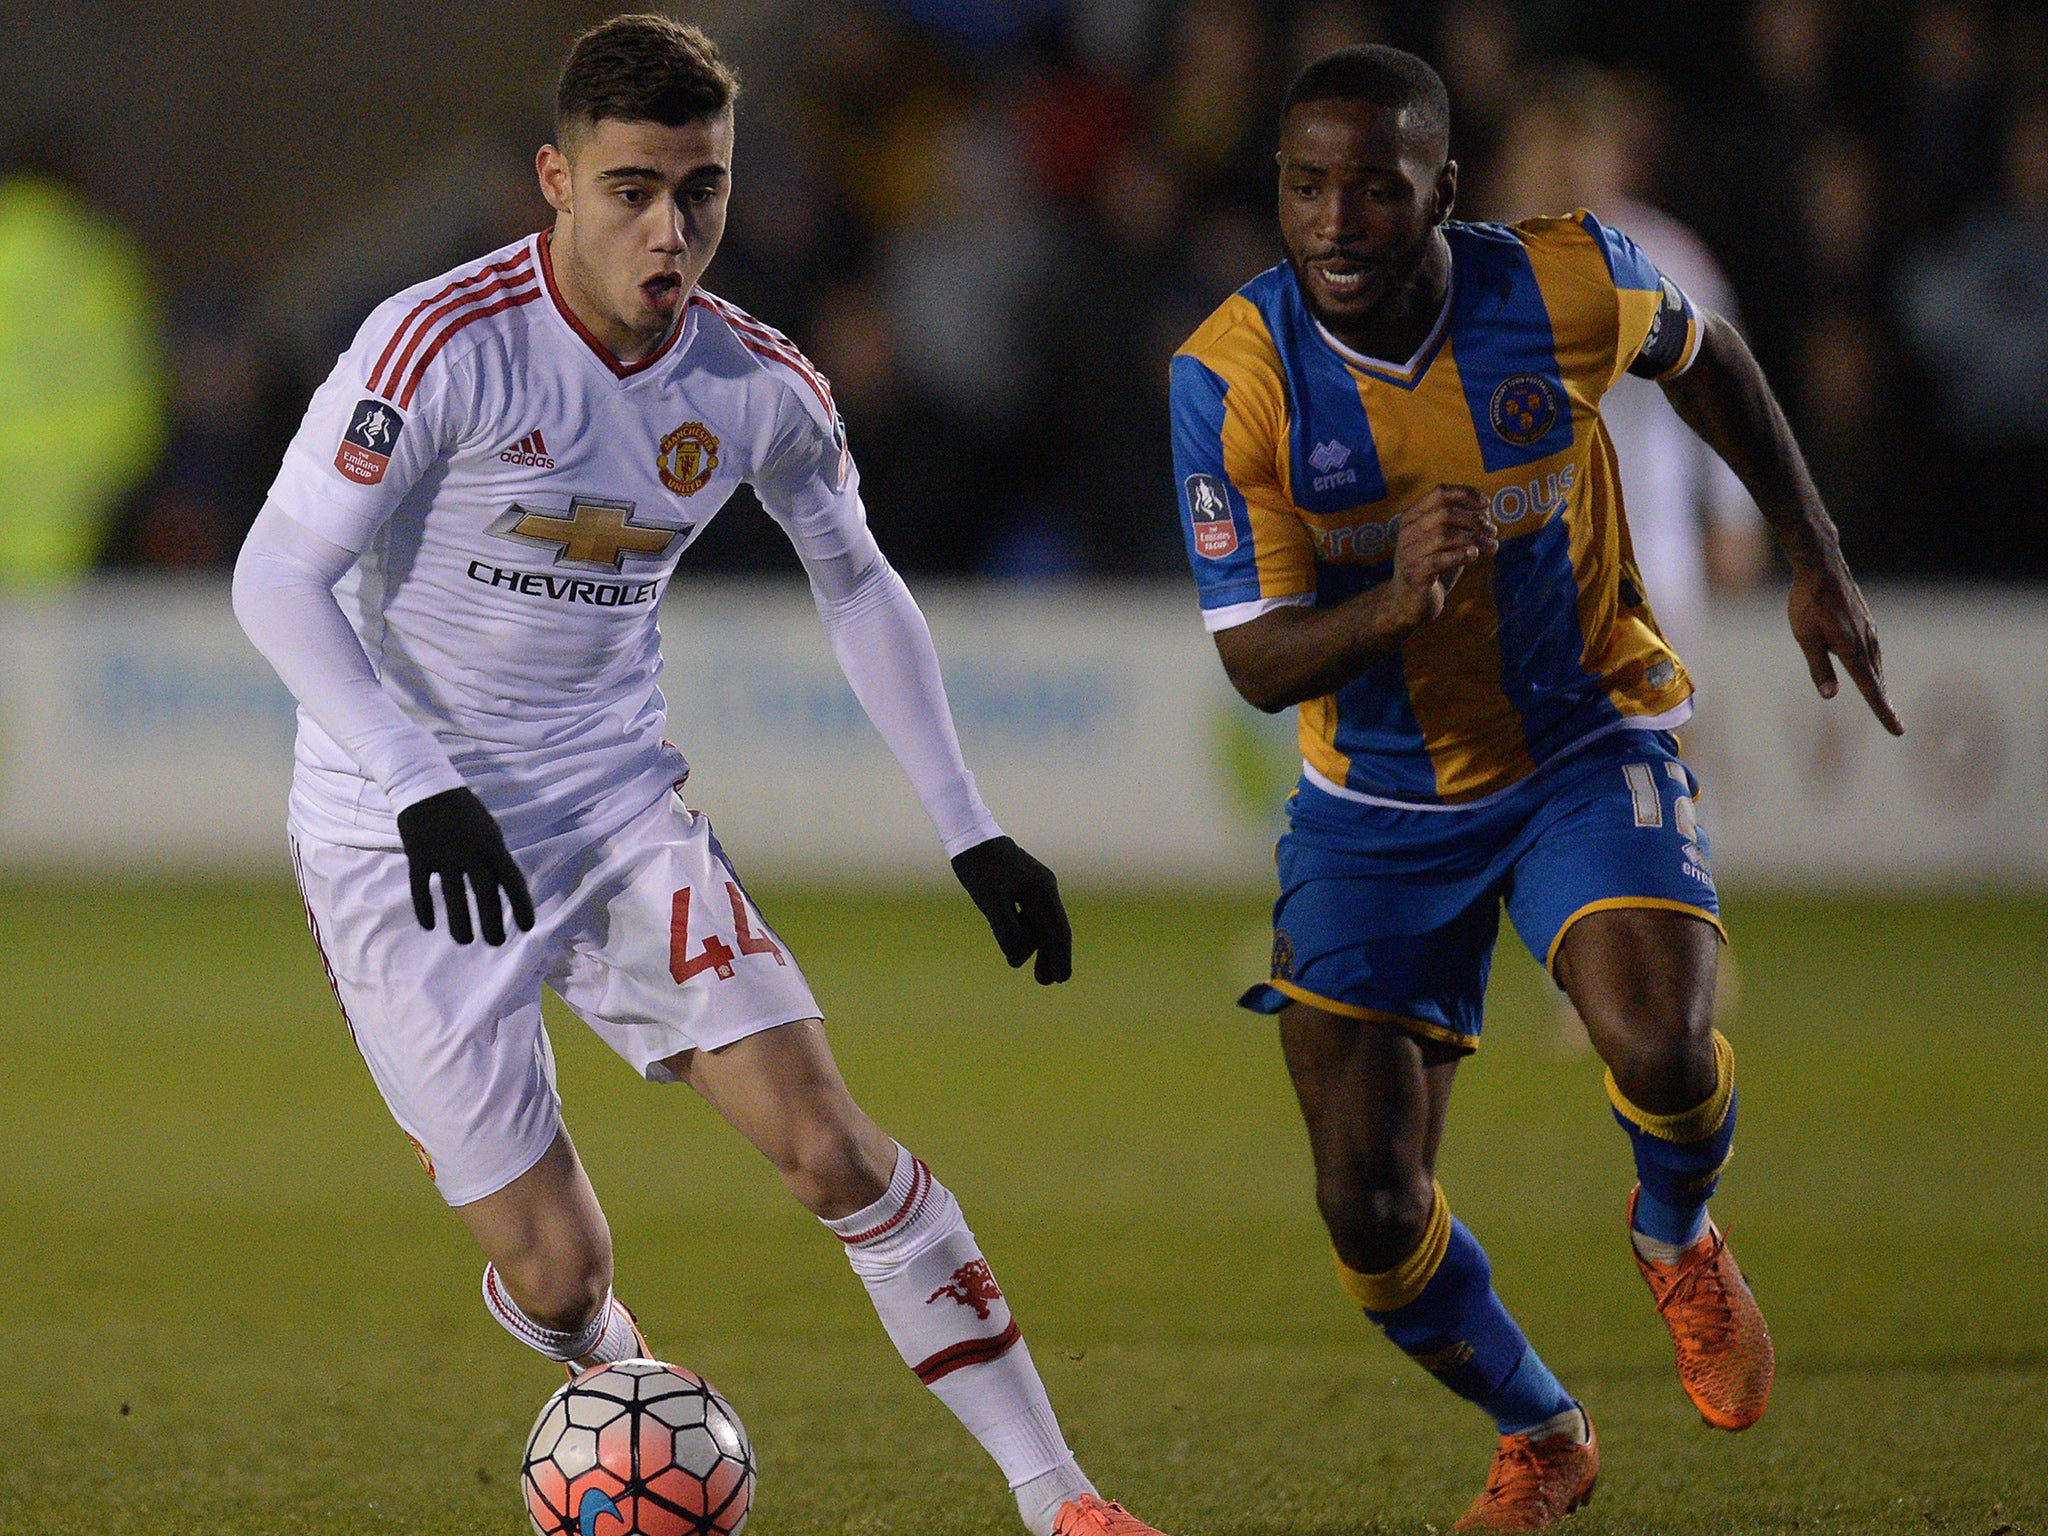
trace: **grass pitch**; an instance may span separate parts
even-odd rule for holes
[[[499,1533],[526,1531],[513,1476],[524,1433],[558,1375],[501,1335],[476,1300],[479,1262],[388,1121],[339,1021],[288,887],[107,888],[0,885],[0,1326],[12,1367],[0,1383],[0,1533]],[[1601,1428],[1600,1494],[1571,1532],[1952,1532],[1988,1536],[2048,1531],[2048,902],[1736,902],[1743,997],[1731,1024],[1743,1093],[1738,1155],[1716,1206],[1773,1322],[1782,1368],[1770,1416],[1739,1438],[1705,1430],[1685,1404],[1622,1232],[1628,1148],[1607,1114],[1595,1061],[1560,1047],[1546,983],[1509,940],[1502,946],[1485,1049],[1461,1074],[1442,1177],[1455,1207],[1489,1245],[1503,1296]],[[1264,955],[1259,901],[1142,898],[1080,902],[1077,981],[1045,993],[1007,971],[963,897],[830,898],[764,891],[764,906],[807,966],[856,1094],[958,1191],[1022,1320],[1074,1445],[1103,1489],[1181,1536],[1288,1536],[1447,1529],[1484,1478],[1490,1428],[1377,1337],[1340,1297],[1310,1204],[1307,1156],[1269,1025],[1229,1006]],[[662,1352],[708,1373],[747,1418],[763,1468],[753,1536],[832,1530],[1015,1534],[1010,1503],[976,1447],[900,1366],[838,1252],[747,1148],[684,1090],[647,1087],[560,1012],[552,1014],[569,1117],[615,1226],[621,1287]]]

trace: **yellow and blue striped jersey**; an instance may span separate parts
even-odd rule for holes
[[[1261,274],[1224,302],[1172,361],[1173,436],[1184,532],[1208,628],[1221,631],[1283,604],[1331,605],[1390,577],[1398,513],[1439,484],[1470,484],[1489,497],[1501,548],[1463,572],[1440,615],[1357,680],[1299,708],[1299,734],[1310,780],[1345,796],[1407,805],[1462,806],[1502,791],[1560,754],[1614,728],[1670,728],[1685,718],[1693,685],[1654,623],[1631,552],[1613,448],[1599,417],[1599,400],[1626,370],[1665,380],[1691,366],[1701,331],[1690,303],[1625,236],[1583,213],[1508,226],[1449,223],[1450,289],[1434,331],[1405,365],[1355,354],[1314,320],[1287,263]]]

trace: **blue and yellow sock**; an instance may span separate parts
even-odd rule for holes
[[[1493,1291],[1488,1257],[1470,1231],[1452,1216],[1439,1186],[1423,1239],[1411,1255],[1392,1270],[1372,1275],[1353,1270],[1338,1257],[1339,1283],[1391,1340],[1453,1391],[1490,1413],[1503,1434],[1529,1433],[1574,1406],[1573,1400],[1538,1356]]]
[[[1712,1033],[1717,1085],[1709,1098],[1693,1109],[1672,1115],[1654,1115],[1629,1102],[1609,1071],[1605,1082],[1616,1119],[1631,1138],[1640,1187],[1632,1229],[1656,1243],[1682,1249],[1697,1240],[1706,1223],[1706,1208],[1730,1153],[1737,1115],[1732,1046],[1718,1030]]]

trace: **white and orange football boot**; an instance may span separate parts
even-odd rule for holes
[[[1085,1494],[1062,1505],[1055,1519],[1052,1536],[1164,1536],[1164,1534],[1133,1516],[1119,1503],[1105,1500],[1094,1494]]]
[[[1764,1318],[1720,1230],[1710,1220],[1702,1236],[1669,1265],[1649,1261],[1630,1248],[1673,1339],[1680,1382],[1703,1419],[1713,1427],[1736,1432],[1756,1424],[1766,1409],[1774,1377],[1774,1350]],[[1631,1231],[1638,1191],[1631,1193],[1629,1209]]]
[[[1548,1529],[1585,1504],[1593,1494],[1599,1467],[1597,1444],[1589,1418],[1581,1405],[1587,1437],[1582,1444],[1563,1434],[1537,1440],[1526,1434],[1500,1436],[1486,1487],[1453,1527],[1459,1531],[1534,1532]]]

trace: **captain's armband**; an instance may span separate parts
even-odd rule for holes
[[[1701,326],[1696,312],[1683,291],[1666,276],[1661,279],[1659,303],[1642,346],[1626,371],[1631,374],[1658,382],[1666,382],[1684,373],[1694,361],[1701,338]]]

